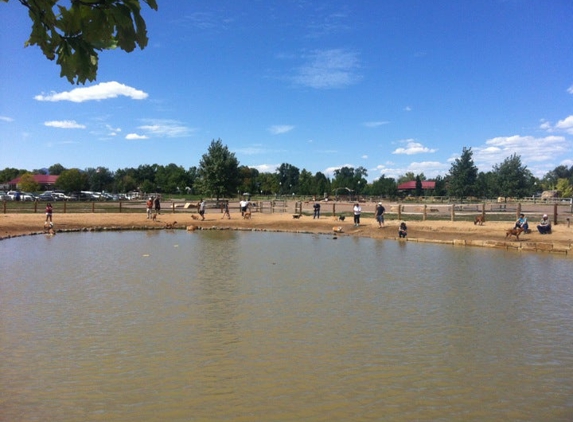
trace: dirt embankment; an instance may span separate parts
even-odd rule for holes
[[[133,230],[162,229],[176,221],[175,229],[184,229],[188,226],[193,225],[200,229],[243,229],[333,234],[333,227],[342,227],[343,235],[367,237],[379,239],[397,239],[399,221],[386,219],[385,227],[379,228],[374,218],[362,218],[360,226],[356,227],[348,217],[345,221],[337,221],[332,217],[323,217],[316,219],[306,216],[296,219],[290,213],[277,213],[271,214],[253,213],[251,219],[243,219],[239,213],[231,213],[231,219],[222,219],[219,211],[209,211],[204,221],[193,219],[190,213],[167,213],[159,215],[155,221],[147,219],[145,213],[103,213],[53,214],[54,228],[58,233],[80,230]],[[573,228],[566,225],[554,225],[552,234],[542,236],[536,231],[534,222],[531,233],[521,235],[519,241],[514,237],[506,238],[506,231],[513,224],[505,222],[487,222],[480,226],[469,222],[433,221],[410,221],[408,225],[408,241],[447,243],[459,245],[484,246],[555,252],[572,255]],[[44,214],[1,214],[0,219],[0,239],[43,232]]]

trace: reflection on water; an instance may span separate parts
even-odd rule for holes
[[[3,260],[0,287],[0,421],[83,421],[298,420],[429,420],[569,420],[573,419],[573,357],[571,260],[564,257],[342,237],[222,231],[195,232],[74,233],[48,238],[37,236],[0,242]]]

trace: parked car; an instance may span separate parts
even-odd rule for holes
[[[42,201],[55,202],[55,198],[54,197],[51,193],[47,192],[44,192],[37,197],[39,201]]]
[[[20,199],[22,201],[34,201],[36,200],[36,196],[34,194],[26,192],[21,192]]]
[[[0,191],[0,201],[7,200],[7,195],[5,191]]]

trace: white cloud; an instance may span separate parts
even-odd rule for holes
[[[70,91],[58,93],[54,92],[48,95],[38,95],[33,98],[39,101],[48,101],[52,102],[63,101],[69,101],[79,103],[94,100],[102,100],[124,96],[137,100],[141,100],[147,98],[148,94],[140,90],[113,81],[111,82],[106,82],[88,87],[84,87],[76,88]]]
[[[412,108],[410,106],[406,106],[404,109],[404,111],[410,112],[411,110],[412,112]]]
[[[261,165],[248,166],[257,169],[259,172],[264,173],[274,173],[280,165],[278,164],[259,164]]]
[[[283,134],[292,131],[295,127],[291,125],[274,125],[268,128],[269,132],[275,135],[279,134]]]
[[[388,178],[392,178],[397,179],[401,176],[409,172],[416,174],[420,174],[422,173],[429,179],[435,178],[437,176],[447,173],[450,167],[449,165],[436,161],[426,161],[422,162],[414,162],[401,166],[391,162],[378,165],[374,170],[375,173],[379,173],[374,177],[374,180],[383,175]]]
[[[369,122],[366,122],[362,124],[366,127],[373,128],[388,124],[390,123],[387,121],[373,121]]]
[[[564,131],[569,134],[573,134],[573,115],[571,115],[566,118],[557,122],[556,126],[555,124],[555,129],[559,130]]]
[[[356,72],[359,67],[358,54],[353,52],[340,49],[331,49],[329,50],[316,50],[306,57],[307,63],[297,69],[297,75],[292,79],[296,84],[306,86],[317,89],[328,89],[345,87],[357,83],[362,77]]]
[[[150,124],[142,125],[137,128],[147,133],[151,137],[163,137],[172,138],[190,136],[197,129],[190,128],[177,121],[171,120],[165,120],[160,119],[156,120],[145,120]]]
[[[399,142],[407,144],[405,147],[400,147],[393,151],[392,154],[401,154],[410,155],[424,153],[433,153],[437,151],[436,149],[432,149],[428,148],[417,142],[412,139],[404,140]]]
[[[135,133],[131,133],[126,135],[125,139],[130,140],[137,140],[148,139],[149,137],[144,135],[140,135]]]
[[[80,124],[73,120],[65,120],[63,121],[48,121],[44,122],[44,125],[50,127],[60,128],[65,129],[82,129],[86,128],[86,126],[82,124]]]
[[[483,171],[489,171],[495,164],[500,164],[507,158],[514,154],[519,155],[523,164],[534,163],[538,163],[546,161],[550,162],[554,161],[557,156],[567,153],[571,150],[571,142],[564,137],[552,135],[540,138],[529,136],[512,135],[492,138],[486,141],[484,146],[472,148],[474,163]]]
[[[13,120],[15,119],[6,116],[0,116],[0,121],[9,122],[15,121]]]
[[[568,93],[573,94],[573,85],[571,86],[567,89],[567,91]]]
[[[364,159],[368,159],[368,155],[362,155],[362,157],[360,158]]]

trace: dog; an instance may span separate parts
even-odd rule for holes
[[[333,232],[336,233],[343,233],[343,228],[340,226],[334,226],[333,228]]]
[[[245,211],[243,214],[243,219],[251,219],[251,212],[249,211]]]
[[[294,219],[300,219],[301,216],[298,214],[293,214],[292,217]]]
[[[335,221],[339,221],[343,222],[345,220],[345,216],[343,215],[339,215],[341,216],[335,217]]]
[[[177,221],[172,222],[174,223],[166,223],[165,225],[165,229],[174,229],[176,224],[177,224]]]
[[[482,226],[485,221],[485,216],[483,215],[479,215],[477,216],[476,216],[474,221],[474,225],[478,224]]]
[[[44,225],[44,233],[50,235],[54,236],[56,233],[54,229],[53,228],[53,223],[51,222],[45,222]]]
[[[508,229],[506,232],[506,240],[509,236],[509,239],[511,236],[515,236],[518,241],[519,239],[519,237],[524,230],[522,229],[524,228],[519,228],[515,229]]]
[[[155,222],[157,218],[157,213],[153,213],[152,216],[152,221],[153,221]]]
[[[197,230],[198,228],[198,226],[192,225],[186,227],[186,230],[190,232],[193,231]]]
[[[191,217],[193,220],[197,220],[200,218],[196,215],[192,214]]]

